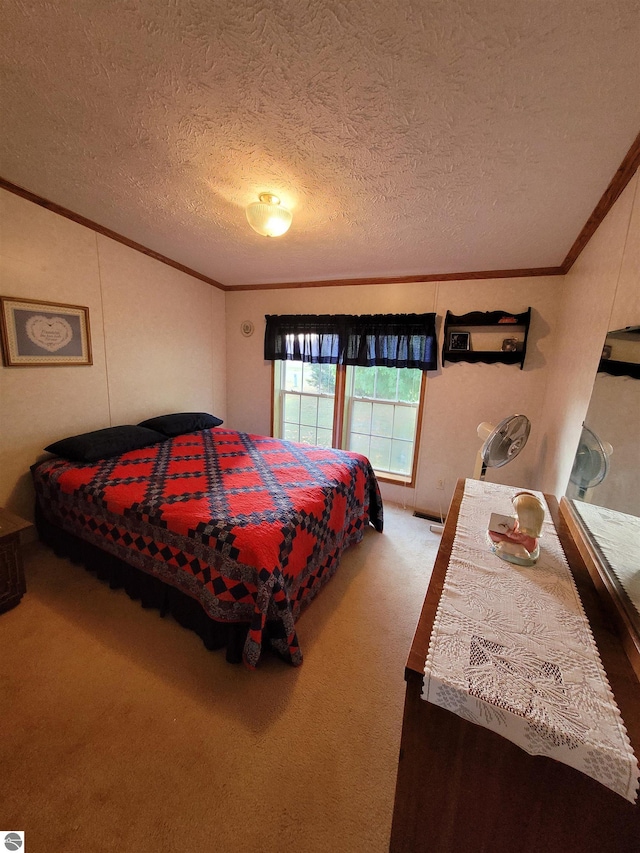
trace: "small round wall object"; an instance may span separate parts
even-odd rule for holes
[[[250,337],[253,333],[255,328],[253,322],[249,320],[244,320],[240,326],[242,335],[246,337]]]

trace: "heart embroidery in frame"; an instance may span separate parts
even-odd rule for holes
[[[69,343],[73,337],[73,331],[68,321],[61,317],[46,317],[42,315],[35,315],[26,320],[26,331],[29,338],[36,345],[52,353],[58,351]]]

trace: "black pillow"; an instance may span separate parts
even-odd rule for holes
[[[47,446],[45,450],[73,461],[82,462],[93,462],[103,458],[119,455],[125,452],[141,448],[167,440],[167,436],[159,432],[139,426],[131,425],[122,425],[94,431],[63,439]]]
[[[139,426],[159,431],[168,437],[172,437],[204,429],[215,427],[223,424],[222,420],[210,414],[201,412],[193,412],[191,413],[177,413],[169,414],[148,419],[140,423]]]

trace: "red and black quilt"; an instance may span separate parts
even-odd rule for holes
[[[278,629],[265,634],[278,653],[297,665],[302,661],[294,624],[301,610],[336,571],[341,553],[350,545],[360,541],[369,523],[382,532],[383,510],[377,479],[366,457],[350,452],[310,446],[216,428],[183,435],[152,446],[93,463],[72,462],[56,457],[34,466],[33,475],[40,508],[49,522],[139,568],[198,600],[210,618],[223,622],[242,622],[250,625],[244,650],[245,663],[252,668],[258,663],[267,624]]]

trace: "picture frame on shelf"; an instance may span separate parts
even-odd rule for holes
[[[91,365],[92,361],[89,316],[88,307],[46,301],[0,296],[0,326],[4,364],[9,367],[30,366],[58,366]]]
[[[470,350],[470,333],[462,331],[451,331],[449,335],[449,349],[452,351],[466,351]]]

